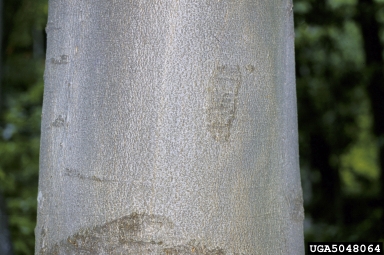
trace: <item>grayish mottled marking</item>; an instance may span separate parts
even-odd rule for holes
[[[62,115],[60,115],[52,122],[52,126],[56,127],[60,127],[64,126],[65,121]]]
[[[241,82],[241,75],[239,65],[231,66],[222,65],[217,67],[212,76],[209,83],[207,116],[208,128],[213,138],[217,141],[229,141],[231,127],[236,115],[237,102],[237,98]]]
[[[51,58],[51,63],[53,64],[62,65],[60,64],[65,64],[69,63],[69,56],[67,55],[61,55],[60,58]]]
[[[43,242],[40,251],[40,255],[53,254],[62,255],[77,254],[82,255],[88,254],[92,255],[101,254],[115,255],[120,254],[133,254],[137,255],[142,254],[167,255],[187,255],[191,254],[196,255],[223,255],[227,254],[220,248],[209,248],[204,245],[193,240],[186,244],[174,246],[165,243],[159,236],[167,235],[174,228],[173,224],[170,220],[163,216],[132,213],[131,215],[125,216],[98,226],[81,230],[49,248],[45,246]],[[43,227],[41,235],[43,239],[46,234],[46,231]]]

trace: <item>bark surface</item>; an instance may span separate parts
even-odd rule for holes
[[[48,41],[43,112],[38,207],[38,223],[36,229],[36,254],[224,254],[251,255],[304,254],[303,231],[303,205],[298,163],[297,127],[294,61],[292,4],[290,0],[198,1],[175,0],[157,1],[98,0],[90,1],[49,0]]]

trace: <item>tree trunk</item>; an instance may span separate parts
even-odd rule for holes
[[[36,254],[304,254],[302,221],[303,212],[298,160],[292,5],[290,0],[232,1],[187,1],[183,0],[153,1],[102,0],[82,1],[50,0],[47,29],[48,39],[42,128]]]

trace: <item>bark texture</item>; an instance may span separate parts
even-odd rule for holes
[[[226,0],[204,1],[168,0],[154,1],[134,0],[93,1],[49,0],[48,39],[42,129],[36,254],[227,254],[248,255],[304,254],[302,222],[304,215],[298,163],[297,129],[294,61],[292,4],[290,0]]]

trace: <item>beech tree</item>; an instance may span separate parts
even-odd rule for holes
[[[299,175],[294,60],[292,0],[244,0],[190,1],[182,0],[146,1],[142,0],[86,1],[50,0],[47,29],[48,39],[43,109],[38,202],[38,221],[36,229],[36,254],[296,254],[304,254],[302,194]]]

